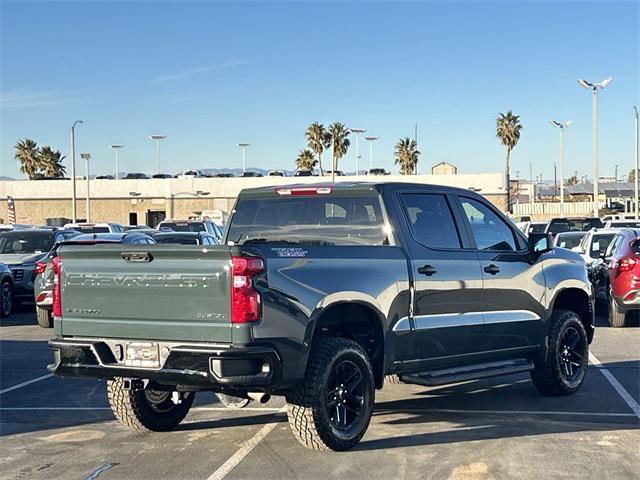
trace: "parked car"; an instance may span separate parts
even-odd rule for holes
[[[241,174],[240,177],[263,177],[264,175],[262,173],[250,171],[246,171]]]
[[[233,173],[218,173],[214,175],[214,177],[219,178],[233,178],[235,177]]]
[[[608,288],[608,273],[603,259],[610,244],[617,232],[615,229],[593,229],[585,234],[579,245],[572,249],[580,254],[586,265],[593,287],[593,295],[595,299],[601,294],[606,295]],[[565,235],[566,233],[557,235]]]
[[[315,176],[314,175],[312,171],[304,170],[299,170],[295,172],[294,176],[299,177]]]
[[[607,222],[611,220],[624,220],[625,218],[623,215],[619,214],[609,214],[611,215],[606,215],[601,218],[602,222]]]
[[[620,202],[611,202],[607,208],[612,212],[623,213],[625,212],[626,208],[624,204]]]
[[[554,245],[558,247],[565,248],[570,250],[574,248],[579,246],[582,240],[585,236],[587,232],[562,232],[558,233],[554,239]]]
[[[386,169],[382,168],[371,168],[367,173],[367,175],[376,176],[384,175],[388,175],[390,174]]]
[[[198,170],[185,170],[181,173],[176,175],[175,178],[195,178],[206,177],[206,176],[202,171]]]
[[[123,231],[138,230],[144,230],[146,229],[155,230],[148,226],[143,224],[139,224],[135,225],[123,225],[122,228]]]
[[[609,220],[605,222],[604,228],[608,229],[617,228],[640,228],[640,220],[631,220],[627,219],[625,220]]]
[[[223,234],[222,229],[211,220],[164,220],[158,224],[157,230],[162,231],[170,230],[176,232],[195,232],[204,231],[214,236],[219,242],[222,238]]]
[[[76,245],[121,244],[131,245],[138,244],[148,245],[156,243],[154,239],[149,235],[136,231],[117,233],[78,234],[63,241],[55,244],[48,254],[36,263],[36,277],[34,281],[34,295],[36,306],[36,316],[38,324],[43,328],[53,328],[53,322],[52,309],[53,303],[53,290],[54,282],[52,265],[54,259],[58,257],[58,251],[61,245],[68,245],[72,243]]]
[[[119,233],[123,231],[123,227],[119,224],[113,223],[66,223],[63,228],[66,229],[71,229],[81,233]]]
[[[25,301],[32,301],[33,297],[36,262],[46,255],[55,243],[77,234],[76,232],[70,231],[33,228],[7,231],[0,233],[0,261],[8,266],[11,270],[13,278],[13,295],[14,303],[21,303]]]
[[[286,172],[283,170],[271,170],[267,173],[267,177],[268,176],[287,177],[288,176]]]
[[[203,231],[198,232],[156,232],[152,236],[157,243],[162,244],[202,245],[219,245],[219,241],[212,235]]]
[[[0,224],[0,232],[16,230],[27,229],[34,228],[30,225],[14,224]]]
[[[548,222],[534,221],[524,221],[516,223],[519,229],[527,236],[532,233],[544,233]]]
[[[113,180],[116,178],[112,175],[99,175],[94,178],[97,180]]]
[[[170,174],[164,173],[156,173],[151,176],[152,179],[165,179],[174,178],[174,176]]]
[[[129,173],[123,178],[126,179],[149,179],[149,177],[147,174],[143,173]]]
[[[332,176],[333,172],[333,170],[326,170],[323,172],[323,176]],[[337,170],[335,172],[335,176],[343,176],[345,175],[343,171]]]
[[[554,236],[560,232],[575,231],[588,231],[594,228],[603,228],[603,223],[599,218],[583,217],[577,217],[575,218],[554,218],[549,221],[545,229],[545,233],[550,233]]]
[[[14,283],[11,270],[5,263],[0,263],[0,318],[6,318],[11,314],[13,306]]]
[[[227,231],[226,244],[198,250],[145,245],[124,250],[95,246],[89,271],[82,247],[62,246],[56,268],[57,292],[54,312],[61,327],[49,344],[55,353],[50,371],[59,376],[105,378],[111,407],[118,421],[138,431],[167,431],[178,425],[186,416],[198,390],[266,401],[272,394],[285,396],[290,426],[299,443],[317,450],[346,450],[355,446],[365,433],[372,415],[376,388],[382,388],[387,374],[409,384],[441,385],[498,375],[529,371],[534,385],[546,395],[569,395],[578,390],[587,374],[589,345],[594,333],[590,283],[581,258],[575,252],[553,247],[549,234],[532,235],[527,239],[490,201],[468,190],[420,184],[360,182],[246,189],[239,194]]]
[[[630,229],[621,229],[616,234],[609,246],[605,255],[605,260],[609,276],[608,280],[609,286],[608,294],[609,308],[609,324],[613,327],[624,327],[632,313],[637,315],[640,308],[640,283],[638,279],[640,275],[640,230]]]

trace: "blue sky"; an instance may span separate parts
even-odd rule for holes
[[[304,131],[308,123],[340,121],[381,137],[374,147],[375,164],[393,170],[393,146],[400,136],[412,136],[415,122],[419,124],[420,173],[441,160],[455,163],[461,172],[501,171],[504,153],[494,134],[496,114],[511,109],[522,117],[523,136],[512,157],[512,172],[528,177],[529,161],[534,163],[534,173],[553,178],[553,163],[558,157],[558,133],[547,120],[575,120],[566,137],[566,172],[591,173],[591,95],[575,83],[579,76],[596,82],[611,75],[615,80],[600,96],[601,174],[613,174],[616,162],[623,173],[633,168],[633,104],[639,102],[639,2],[564,2],[292,2],[56,2],[1,2],[0,174],[19,177],[12,147],[19,138],[28,137],[69,154],[69,128],[76,118],[85,121],[77,130],[77,150],[92,152],[95,173],[112,173],[114,161],[108,143],[125,143],[120,159],[121,171],[155,171],[154,146],[147,136],[154,132],[168,135],[162,146],[163,171],[175,172],[188,168],[240,167],[241,157],[236,141],[249,140],[248,165],[263,168],[292,168],[296,153],[305,146]],[[354,169],[354,148],[343,159],[340,169]],[[361,139],[361,153],[368,166],[368,149]]]

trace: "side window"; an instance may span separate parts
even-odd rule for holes
[[[611,257],[614,253],[618,244],[620,239],[620,235],[616,235],[607,248],[606,252],[605,253],[605,257]]]
[[[413,237],[422,245],[432,248],[450,248],[457,249],[461,248],[461,242],[451,210],[445,196],[438,194],[402,194],[402,201]]]
[[[464,212],[469,223],[479,250],[517,251],[516,243],[513,231],[500,217],[489,208],[476,200],[464,197],[460,197],[460,201]]]

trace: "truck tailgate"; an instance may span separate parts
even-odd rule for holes
[[[202,342],[232,342],[232,332],[229,315],[230,305],[229,248],[225,246],[202,247],[163,245],[71,245],[60,248],[62,264],[61,277],[62,320],[56,327],[63,336],[101,337]]]

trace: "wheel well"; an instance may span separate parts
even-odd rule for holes
[[[570,288],[562,291],[558,294],[554,302],[553,310],[568,310],[577,314],[583,324],[588,336],[590,343],[592,339],[594,331],[593,324],[593,307],[590,297],[583,291],[576,288]]]
[[[380,318],[378,313],[370,307],[355,303],[342,303],[328,308],[319,318],[315,334],[345,338],[355,341],[365,350],[371,362],[376,386],[381,389],[383,379],[384,357],[384,340]]]

